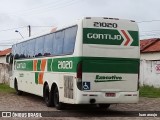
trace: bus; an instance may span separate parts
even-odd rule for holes
[[[44,100],[47,106],[54,106],[58,109],[63,109],[65,104],[94,104],[102,108],[108,108],[111,104],[124,103],[137,103],[139,100],[139,69],[140,57],[139,38],[138,27],[135,21],[115,18],[99,17],[86,17],[67,27],[59,29],[54,32],[36,37],[17,43],[12,46],[12,54],[6,59],[13,67],[13,74],[10,81],[10,87],[15,88],[17,94],[20,95],[25,92],[44,97]]]

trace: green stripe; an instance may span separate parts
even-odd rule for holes
[[[39,72],[35,72],[35,83],[38,84],[38,80]]]
[[[47,71],[52,71],[52,67],[51,69],[52,65],[52,59],[48,59],[47,62]]]
[[[47,69],[48,71],[61,72],[76,72],[77,70],[77,65],[79,61],[81,61],[82,58],[80,57],[69,57],[65,58],[55,58],[52,60],[53,59],[48,59],[48,63],[47,67],[48,65]]]
[[[139,46],[139,36],[138,31],[128,31],[130,35],[134,41],[132,42],[131,46]]]
[[[41,71],[41,60],[38,60],[37,67],[37,71]]]
[[[28,60],[24,61],[17,61],[15,62],[16,70],[20,70],[29,71],[33,71],[33,60]]]
[[[139,71],[139,60],[126,60],[124,59],[125,60],[120,59],[122,60],[118,59],[120,60],[116,59],[111,59],[97,60],[93,60],[89,59],[91,60],[87,59],[89,60],[84,60],[82,68],[84,70],[82,70],[83,72],[96,73],[133,73],[137,74]]]
[[[119,33],[119,31],[115,29],[116,30],[110,29],[103,29],[87,28],[83,28],[83,43],[86,44],[99,44],[114,45],[121,45],[124,40],[123,36]],[[138,31],[128,31],[130,35],[133,39],[133,44],[132,42],[131,46],[138,46],[139,42],[138,35]],[[97,36],[98,34],[100,37],[101,38],[96,38]],[[119,40],[116,36],[118,35],[120,38]],[[94,38],[91,38],[92,37]]]
[[[82,61],[82,68],[83,72],[88,73],[138,73],[139,71],[139,59],[127,58],[115,58],[97,57],[67,57],[65,58],[58,58],[48,59],[47,62],[47,71],[50,72],[77,72],[77,66],[80,61]],[[19,64],[25,63],[26,64],[26,68],[17,68],[17,70],[33,71],[33,61],[29,60],[27,61],[17,61],[16,63],[16,67],[18,63]],[[41,60],[38,60],[38,71],[40,70],[40,63],[42,62],[39,62]]]
[[[118,30],[104,29],[87,28],[86,28],[83,28],[83,43],[88,44],[100,44],[115,45],[121,45],[122,41],[123,43],[123,38],[119,32]],[[105,38],[106,36],[105,36],[102,37],[101,35],[101,39],[88,38],[88,33],[89,34],[90,34],[89,36],[92,37],[92,35],[96,37],[96,33],[97,35],[100,34],[98,35],[110,34],[111,36],[110,38],[108,35],[106,40],[106,38]],[[121,39],[119,40],[116,39],[112,40],[111,37],[115,38],[113,37],[116,35],[120,35],[121,37]]]
[[[68,58],[59,58],[53,59],[53,63],[52,61],[51,63],[52,59],[49,59],[48,62],[48,71],[59,72],[76,72],[77,70],[77,65],[81,60],[83,65],[82,67],[82,71],[88,73],[88,72],[91,73],[138,73],[139,71],[139,59],[121,58],[112,58],[94,57],[72,57]],[[59,61],[72,61],[73,63],[72,69],[58,69],[58,65]],[[52,63],[52,67],[49,66],[51,66]],[[51,69],[52,68],[52,71]]]

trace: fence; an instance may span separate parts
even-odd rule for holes
[[[11,66],[7,64],[0,63],[0,83],[4,83],[9,84],[9,80],[11,75]]]
[[[140,84],[141,86],[146,85],[153,86],[157,88],[160,88],[160,60],[154,60],[156,61],[150,60],[142,60],[140,64]]]

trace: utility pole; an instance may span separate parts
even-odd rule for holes
[[[32,26],[28,25],[29,34],[29,38],[31,35],[31,27]]]

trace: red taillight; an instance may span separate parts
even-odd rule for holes
[[[82,79],[82,62],[79,62],[77,66],[77,78],[78,78]]]

